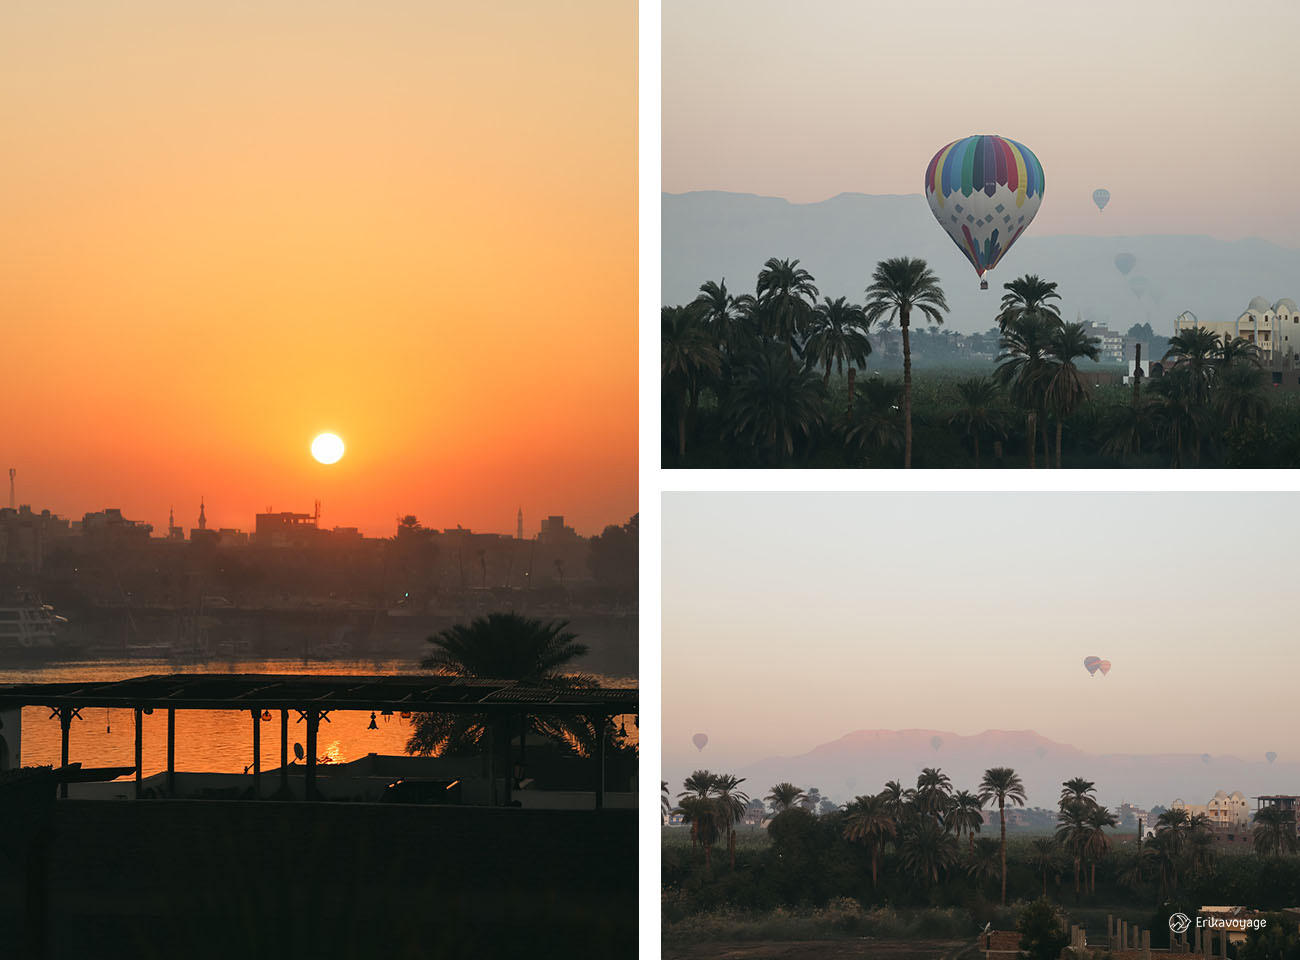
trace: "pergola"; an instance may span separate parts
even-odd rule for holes
[[[290,710],[306,723],[305,798],[316,799],[316,748],[320,721],[335,711],[438,713],[472,713],[503,720],[528,715],[590,718],[598,729],[596,807],[603,808],[605,796],[605,732],[612,717],[638,713],[638,688],[573,688],[552,684],[423,675],[352,675],[175,674],[146,676],[116,681],[0,685],[0,710],[45,705],[61,722],[61,766],[68,768],[70,722],[83,707],[131,708],[135,715],[135,790],[138,798],[142,788],[142,714],[158,709],[167,709],[167,782],[169,795],[175,791],[175,714],[177,710],[249,710],[253,718],[254,794],[260,796],[260,725],[265,711],[280,711],[281,786],[288,790],[288,735]],[[67,797],[67,780],[61,784],[61,795]],[[509,777],[504,800],[509,803]],[[495,751],[489,735],[489,755]]]

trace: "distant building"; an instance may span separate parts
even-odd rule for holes
[[[78,527],[81,536],[90,546],[133,546],[147,543],[152,533],[153,528],[150,524],[126,519],[119,508],[107,508],[101,512],[85,513]]]
[[[1240,828],[1249,824],[1250,818],[1249,802],[1244,794],[1237,790],[1229,794],[1223,790],[1218,790],[1212,798],[1204,805],[1191,805],[1178,798],[1171,805],[1172,810],[1186,810],[1189,816],[1205,815],[1214,827],[1226,829],[1231,827]]]
[[[12,565],[36,572],[42,569],[46,557],[55,543],[70,534],[70,522],[46,510],[36,514],[29,505],[0,509],[0,563]]]
[[[317,520],[315,514],[285,512],[269,513],[256,514],[253,541],[260,546],[283,547],[303,545],[314,541],[318,533]]]
[[[1300,312],[1294,300],[1284,297],[1271,305],[1263,296],[1256,296],[1250,302],[1245,311],[1233,320],[1215,321],[1201,321],[1190,311],[1184,311],[1175,320],[1175,334],[1198,325],[1220,336],[1240,337],[1255,344],[1259,351],[1261,361],[1267,366],[1300,353]]]
[[[543,544],[557,544],[572,541],[578,539],[577,535],[573,528],[565,525],[563,515],[552,515],[543,519],[538,539]]]
[[[1124,343],[1125,337],[1121,334],[1112,330],[1103,324],[1098,324],[1092,321],[1083,321],[1084,332],[1089,336],[1098,339],[1099,361],[1103,363],[1122,363],[1125,358]]]

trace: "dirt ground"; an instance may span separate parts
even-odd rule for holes
[[[829,940],[773,942],[753,941],[736,942],[710,941],[688,944],[664,945],[663,960],[942,960],[955,957],[971,945],[970,941],[916,940],[905,941],[864,938],[857,940]]]

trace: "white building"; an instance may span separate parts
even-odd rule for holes
[[[1259,350],[1261,360],[1267,364],[1300,353],[1300,310],[1293,299],[1283,298],[1270,305],[1263,296],[1256,296],[1250,302],[1246,310],[1233,321],[1201,321],[1190,311],[1184,311],[1175,320],[1175,333],[1198,325],[1220,336],[1241,337],[1255,344]]]
[[[1190,817],[1201,813],[1206,816],[1214,826],[1224,828],[1248,826],[1251,818],[1248,799],[1239,791],[1235,791],[1230,794],[1223,790],[1218,790],[1212,798],[1204,805],[1190,805],[1179,799],[1175,800],[1170,809],[1184,809]]]

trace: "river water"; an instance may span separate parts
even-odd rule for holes
[[[148,675],[192,673],[391,675],[416,671],[415,663],[406,659],[317,661],[306,662],[298,658],[218,661],[180,665],[164,660],[108,659],[61,663],[39,668],[7,669],[0,672],[0,683],[32,683],[112,681]],[[240,773],[253,762],[253,719],[247,711],[179,710],[176,714],[175,757],[176,771]],[[371,753],[403,755],[413,722],[398,715],[376,718],[376,729],[370,730],[370,712],[332,712],[319,728],[317,756],[330,762],[347,762]],[[135,721],[133,709],[84,708],[70,726],[69,761],[87,766],[134,766]],[[60,765],[60,724],[44,706],[23,708],[21,758],[22,765]],[[159,710],[142,717],[143,776],[166,770],[167,711]],[[261,721],[261,766],[264,771],[280,766],[280,715],[274,710],[270,721]],[[306,744],[306,728],[291,710],[289,733],[291,762],[294,742]],[[598,677],[603,685],[632,686],[636,679],[624,677]]]

